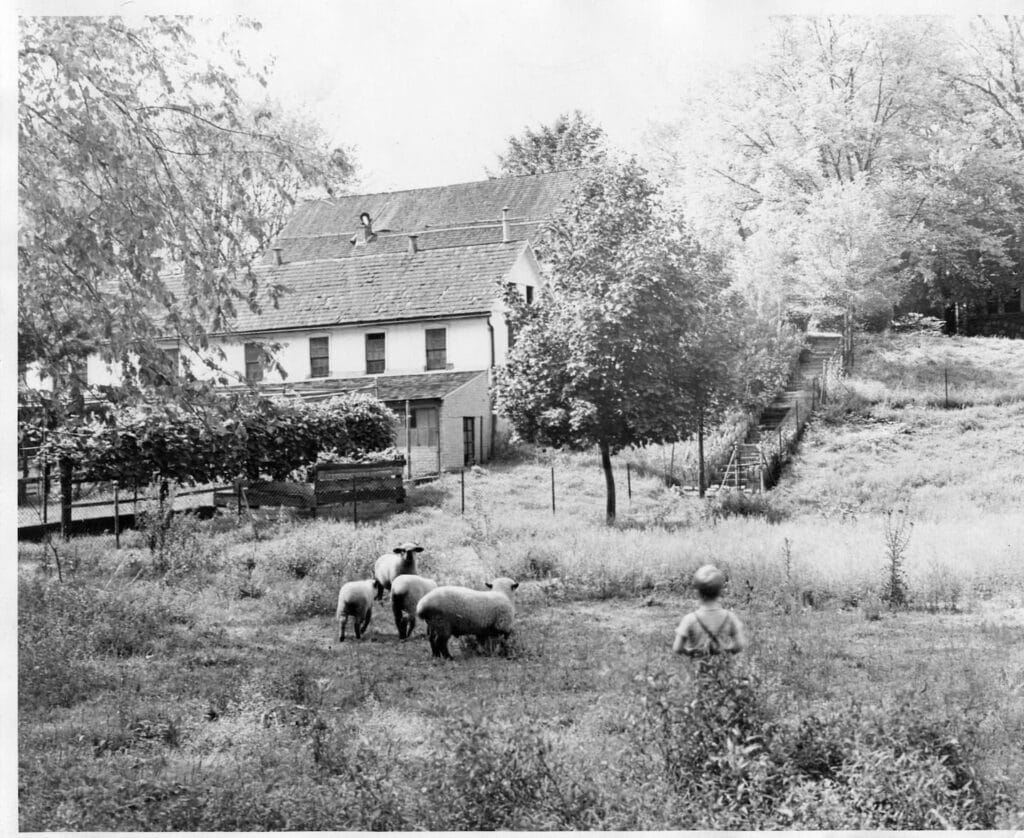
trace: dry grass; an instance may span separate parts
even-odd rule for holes
[[[604,481],[596,457],[541,454],[466,474],[466,511],[457,475],[413,490],[408,511],[353,526],[349,521],[266,524],[258,541],[231,520],[200,524],[197,538],[177,533],[171,575],[153,576],[147,551],[129,537],[119,553],[103,538],[78,539],[68,550],[77,558],[65,587],[39,571],[42,550],[26,544],[20,549],[22,670],[19,727],[21,829],[430,829],[927,828],[1024,825],[1024,659],[1023,487],[1011,479],[1024,461],[1014,434],[1022,403],[999,395],[1022,352],[997,339],[933,344],[913,337],[881,340],[864,352],[853,387],[900,386],[900,405],[886,397],[860,406],[848,422],[815,425],[771,502],[788,513],[782,523],[713,515],[713,505],[667,491],[657,479],[634,477],[631,500],[619,467],[620,525],[604,527]],[[754,680],[759,711],[772,723],[771,759],[758,755],[702,794],[702,774],[679,783],[649,736],[655,706],[692,694],[687,665],[669,653],[674,626],[692,603],[686,583],[694,568],[710,560],[730,570],[727,604],[741,612],[753,638],[740,669]],[[508,657],[482,655],[469,643],[456,644],[454,663],[433,662],[419,626],[412,641],[400,643],[387,606],[376,608],[366,641],[336,643],[332,603],[341,580],[366,576],[377,553],[406,538],[424,543],[423,574],[473,586],[502,573],[521,579],[516,632]],[[960,411],[928,406],[926,374],[895,370],[900,358],[922,364],[952,348],[969,360],[1000,365],[972,391],[978,405]],[[900,506],[915,524],[903,561],[911,607],[889,611],[879,602],[888,569],[881,513]],[[809,753],[847,741],[841,777],[830,786],[793,770]],[[981,797],[957,798],[931,744],[953,738],[959,743],[942,758],[960,760],[974,773]],[[879,785],[883,766],[899,764],[896,793]],[[551,511],[551,466],[555,468],[556,512]]]

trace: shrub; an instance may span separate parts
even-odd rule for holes
[[[551,744],[530,723],[502,724],[478,709],[450,723],[441,736],[441,751],[449,755],[444,767],[432,774],[427,784],[427,799],[447,801],[447,806],[430,810],[427,827],[432,830],[560,830],[596,828],[600,826],[599,811],[594,793],[572,778],[575,773],[556,759]]]
[[[717,492],[709,507],[711,517],[715,520],[736,516],[743,517],[762,517],[769,523],[777,523],[785,518],[785,513],[774,505],[767,494],[751,494],[737,490],[730,490]]]
[[[865,419],[870,415],[872,403],[868,397],[855,388],[843,382],[830,391],[828,400],[817,408],[816,415],[821,422],[827,425],[842,425]]]
[[[97,656],[129,657],[151,651],[157,641],[171,633],[171,624],[186,619],[160,592],[155,594],[141,586],[131,586],[129,595],[35,577],[19,580],[18,608],[19,628],[19,701],[26,705],[69,706],[87,697],[105,683],[92,659]]]
[[[886,549],[887,568],[885,580],[880,598],[891,607],[907,605],[908,597],[905,575],[903,568],[906,551],[912,534],[913,524],[902,510],[898,511],[888,510],[885,514],[883,524],[883,532]]]

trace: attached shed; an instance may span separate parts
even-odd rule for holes
[[[494,420],[489,400],[489,374],[487,370],[471,371],[443,371],[405,375],[384,375],[371,377],[324,379],[261,388],[265,394],[277,393],[300,396],[310,401],[320,401],[340,393],[353,392],[372,393],[398,415],[396,446],[407,455],[407,477],[416,478],[453,470],[488,461],[492,454],[492,429]]]

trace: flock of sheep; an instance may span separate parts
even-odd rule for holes
[[[511,632],[514,615],[513,595],[519,583],[504,576],[487,583],[488,591],[479,591],[464,587],[451,585],[438,586],[434,580],[417,575],[416,554],[424,550],[421,546],[407,541],[376,559],[371,579],[346,582],[340,588],[336,617],[339,624],[339,641],[344,642],[348,618],[352,618],[356,638],[360,639],[369,625],[374,601],[382,601],[384,590],[390,590],[392,609],[399,637],[405,639],[412,635],[418,617],[426,623],[428,638],[433,656],[449,659],[448,640],[453,636],[474,635],[481,644],[495,638],[506,640]]]

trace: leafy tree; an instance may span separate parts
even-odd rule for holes
[[[81,370],[90,354],[119,367],[127,392],[145,389],[154,381],[163,382],[165,396],[173,401],[200,398],[208,386],[192,379],[179,383],[161,345],[168,337],[199,351],[209,349],[208,334],[229,329],[238,304],[256,307],[272,300],[277,289],[261,289],[251,266],[281,218],[281,209],[304,187],[336,188],[351,175],[351,166],[342,151],[328,149],[313,130],[262,106],[254,109],[242,101],[242,79],[264,80],[227,51],[220,60],[201,60],[187,18],[148,18],[136,26],[117,18],[21,18],[19,56],[19,362],[33,367],[51,386],[33,397],[43,404],[53,426],[83,421],[85,383]],[[172,271],[182,278],[174,293],[165,278]],[[64,463],[61,479],[69,490],[70,471]]]
[[[693,415],[693,403],[685,388],[689,342],[711,310],[710,304],[725,284],[716,260],[703,252],[685,226],[662,208],[657,191],[642,168],[632,161],[600,167],[584,177],[541,254],[550,274],[537,305],[527,305],[510,293],[510,321],[517,337],[505,367],[497,372],[496,403],[522,438],[557,447],[598,448],[606,480],[608,521],[614,520],[617,508],[610,456],[627,446],[675,440],[686,434],[687,417]]]
[[[691,217],[702,223],[701,234],[728,250],[739,288],[759,311],[787,315],[885,320],[913,281],[926,286],[934,302],[965,299],[995,284],[1013,268],[1019,233],[1006,220],[1021,216],[1020,110],[1013,93],[1024,58],[1019,20],[978,21],[967,40],[958,45],[954,30],[939,18],[800,17],[778,19],[765,50],[743,69],[688,100],[685,116],[674,124],[661,126],[649,135],[652,159],[674,184]]]
[[[499,157],[501,176],[535,174],[599,164],[607,158],[604,130],[577,109],[571,114],[561,114],[551,126],[543,125],[535,131],[527,127],[520,136],[509,137],[507,154]]]

